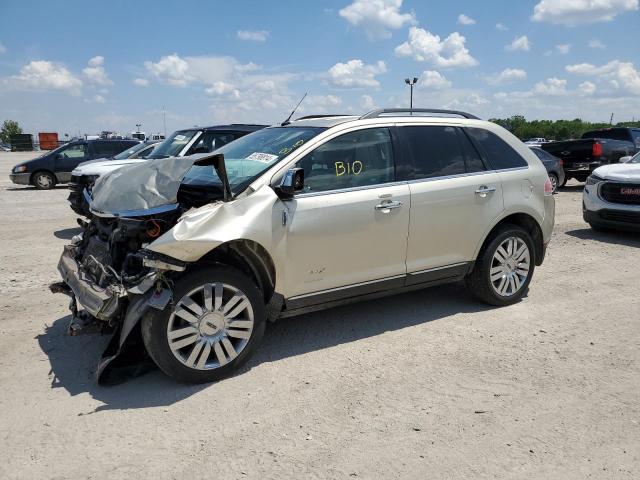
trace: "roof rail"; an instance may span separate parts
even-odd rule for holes
[[[319,114],[317,115],[309,115],[297,118],[296,121],[300,120],[315,119],[322,118],[339,117],[352,116],[354,115],[344,114]]]
[[[376,118],[386,114],[403,113],[407,113],[411,114],[418,113],[423,113],[438,114],[444,116],[452,116],[454,115],[469,119],[474,119],[479,120],[479,118],[471,114],[461,111],[441,109],[430,109],[416,108],[412,109],[408,108],[389,108],[387,109],[379,109],[371,111],[360,117],[362,119]]]

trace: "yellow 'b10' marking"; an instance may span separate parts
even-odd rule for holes
[[[336,176],[341,176],[347,174],[359,175],[363,171],[364,167],[361,161],[356,160],[356,161],[350,163],[348,162],[335,162]]]

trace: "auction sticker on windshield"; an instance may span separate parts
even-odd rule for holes
[[[264,163],[269,163],[278,158],[278,155],[269,154],[267,153],[255,152],[253,153],[246,157],[247,158],[245,159],[258,161]]]

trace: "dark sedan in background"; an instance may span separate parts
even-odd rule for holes
[[[541,160],[547,171],[553,187],[553,193],[556,193],[559,187],[564,186],[567,180],[564,172],[562,160],[554,156],[538,147],[530,147],[531,149],[538,157]]]

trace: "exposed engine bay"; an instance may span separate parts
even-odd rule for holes
[[[123,353],[129,343],[138,341],[131,334],[140,319],[149,308],[164,309],[171,299],[171,273],[185,271],[186,263],[144,249],[151,243],[172,228],[187,210],[224,199],[228,190],[201,188],[191,185],[184,185],[169,176],[179,174],[167,167],[167,160],[162,159],[166,163],[155,170],[157,183],[153,189],[149,187],[149,168],[130,167],[124,176],[116,170],[107,178],[98,182],[93,190],[92,214],[89,221],[78,219],[82,232],[74,237],[69,245],[65,246],[57,268],[63,280],[49,286],[54,293],[63,293],[70,296],[71,320],[69,330],[70,335],[99,332],[113,332],[112,340],[104,353],[97,372],[98,380],[102,380],[108,367]],[[114,197],[114,190],[127,191],[122,184],[135,182],[136,176],[146,176],[146,190],[153,192],[147,199],[135,193],[130,198]],[[208,155],[202,164],[216,166],[215,161],[222,165],[220,173],[224,176],[224,164],[221,155]],[[179,169],[183,174],[195,161],[180,159]],[[116,210],[118,202],[139,207],[153,205],[148,209],[141,208]],[[112,211],[99,210],[110,204]],[[144,356],[144,348],[135,349]],[[85,309],[79,312],[78,303]],[[176,203],[165,203],[172,199]]]

